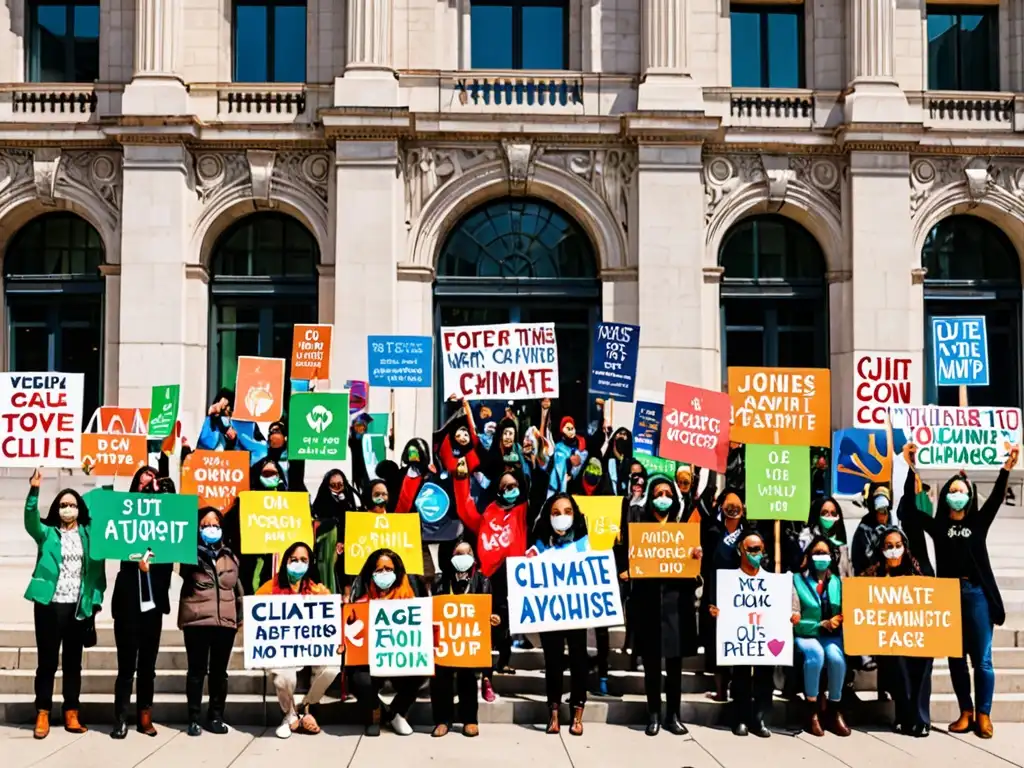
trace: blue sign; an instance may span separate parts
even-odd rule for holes
[[[589,391],[625,402],[633,402],[638,357],[640,326],[609,322],[597,324],[593,348],[593,364],[590,378]]]
[[[392,388],[430,388],[432,384],[432,338],[428,336],[368,336],[368,364],[370,385]]]
[[[427,482],[421,488],[415,499],[414,503],[423,521],[430,523],[436,523],[442,520],[448,512],[450,503],[447,493],[434,483]]]
[[[989,386],[989,374],[986,321],[985,316],[960,316],[956,317],[932,317],[932,338],[935,363],[935,378],[937,386]]]
[[[658,455],[660,425],[662,420],[663,410],[663,404],[642,401],[637,401],[635,407],[633,433],[633,447],[635,453],[643,453],[654,456]]]
[[[902,452],[907,441],[902,430],[892,430],[894,444],[889,446],[886,429],[850,428],[834,432],[832,452],[832,495],[855,498],[863,493],[865,486],[873,482],[891,482],[894,453]]]

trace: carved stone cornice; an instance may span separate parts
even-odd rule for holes
[[[399,263],[396,270],[398,278],[402,280],[429,283],[433,283],[436,275],[435,271],[433,267],[418,264],[408,263]]]
[[[205,284],[209,283],[210,277],[209,271],[205,265],[199,264],[186,264],[185,269],[185,275],[187,280],[200,280]]]

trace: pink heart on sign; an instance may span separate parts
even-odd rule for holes
[[[767,645],[770,652],[776,657],[780,655],[783,650],[785,646],[785,641],[779,640],[770,640]]]

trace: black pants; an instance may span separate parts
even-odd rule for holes
[[[682,658],[669,658],[664,660],[666,675],[664,685],[666,704],[666,717],[679,716],[681,711],[681,702]],[[661,710],[661,694],[662,682],[660,658],[644,658],[644,672],[645,690],[649,715],[660,714]]]
[[[561,703],[563,689],[563,677],[565,665],[565,645],[568,644],[570,679],[570,706],[584,706],[587,698],[587,680],[589,669],[589,656],[587,646],[587,630],[582,629],[540,633],[544,657],[547,700],[549,705]]]
[[[46,606],[34,603],[34,620],[38,659],[35,680],[35,709],[48,712],[52,709],[54,682],[59,660],[63,673],[63,711],[78,710],[80,703],[83,642],[85,623],[76,618],[77,604],[52,603]]]
[[[204,679],[208,677],[209,702],[207,716],[209,720],[223,720],[227,695],[228,681],[227,670],[237,630],[231,627],[186,627],[183,631],[187,657],[186,694],[189,720],[194,722],[200,719]]]
[[[382,708],[383,704],[379,697],[379,692],[388,678],[375,678],[370,675],[369,667],[349,667],[346,671],[349,690],[357,699],[368,723],[374,710]],[[416,699],[418,692],[424,681],[424,677],[394,677],[389,679],[396,693],[391,705],[386,708],[389,714],[382,719],[389,720],[391,715],[398,714],[405,717]]]
[[[126,718],[132,692],[133,678],[137,678],[136,689],[136,709],[140,711],[153,706],[156,661],[159,651],[163,614],[156,609],[145,613],[117,619],[114,623],[114,634],[117,652],[118,671],[115,686],[115,718],[122,720]]]
[[[493,612],[501,617],[500,625],[491,628],[492,649],[496,650],[498,654],[497,661],[491,669],[484,671],[484,677],[491,680],[494,668],[501,669],[508,666],[511,659],[512,645],[512,637],[509,628],[507,573],[505,565],[494,573],[491,580]]]
[[[895,723],[907,729],[916,725],[930,725],[930,704],[933,658],[879,656],[875,658],[878,665],[880,686],[891,694],[895,705]]]
[[[599,678],[607,678],[609,673],[610,636],[608,627],[601,627],[594,630],[595,634],[597,654],[596,658],[597,674]]]
[[[773,688],[774,667],[766,666],[736,666],[731,668],[732,695],[736,721],[742,723],[755,726],[764,721],[772,700]]]
[[[476,671],[471,669],[459,669],[437,666],[435,670],[435,675],[430,682],[430,691],[434,724],[452,725],[455,712],[454,703],[454,696],[457,689],[459,699],[458,712],[458,721],[465,725],[478,723],[478,704],[476,678]]]

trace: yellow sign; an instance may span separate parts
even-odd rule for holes
[[[587,523],[588,539],[591,549],[597,551],[606,551],[611,550],[620,533],[620,526],[622,510],[622,497],[610,496],[594,496],[574,495],[574,499],[585,516]]]
[[[303,542],[314,545],[309,496],[306,492],[275,492],[245,491],[240,493],[240,511],[241,549],[243,554],[282,554],[292,543]]]
[[[420,575],[424,573],[420,519],[419,514],[401,513],[347,512],[346,517],[345,546],[345,571],[347,575],[355,575],[359,573],[368,557],[378,549],[390,549],[400,556],[409,574]]]

